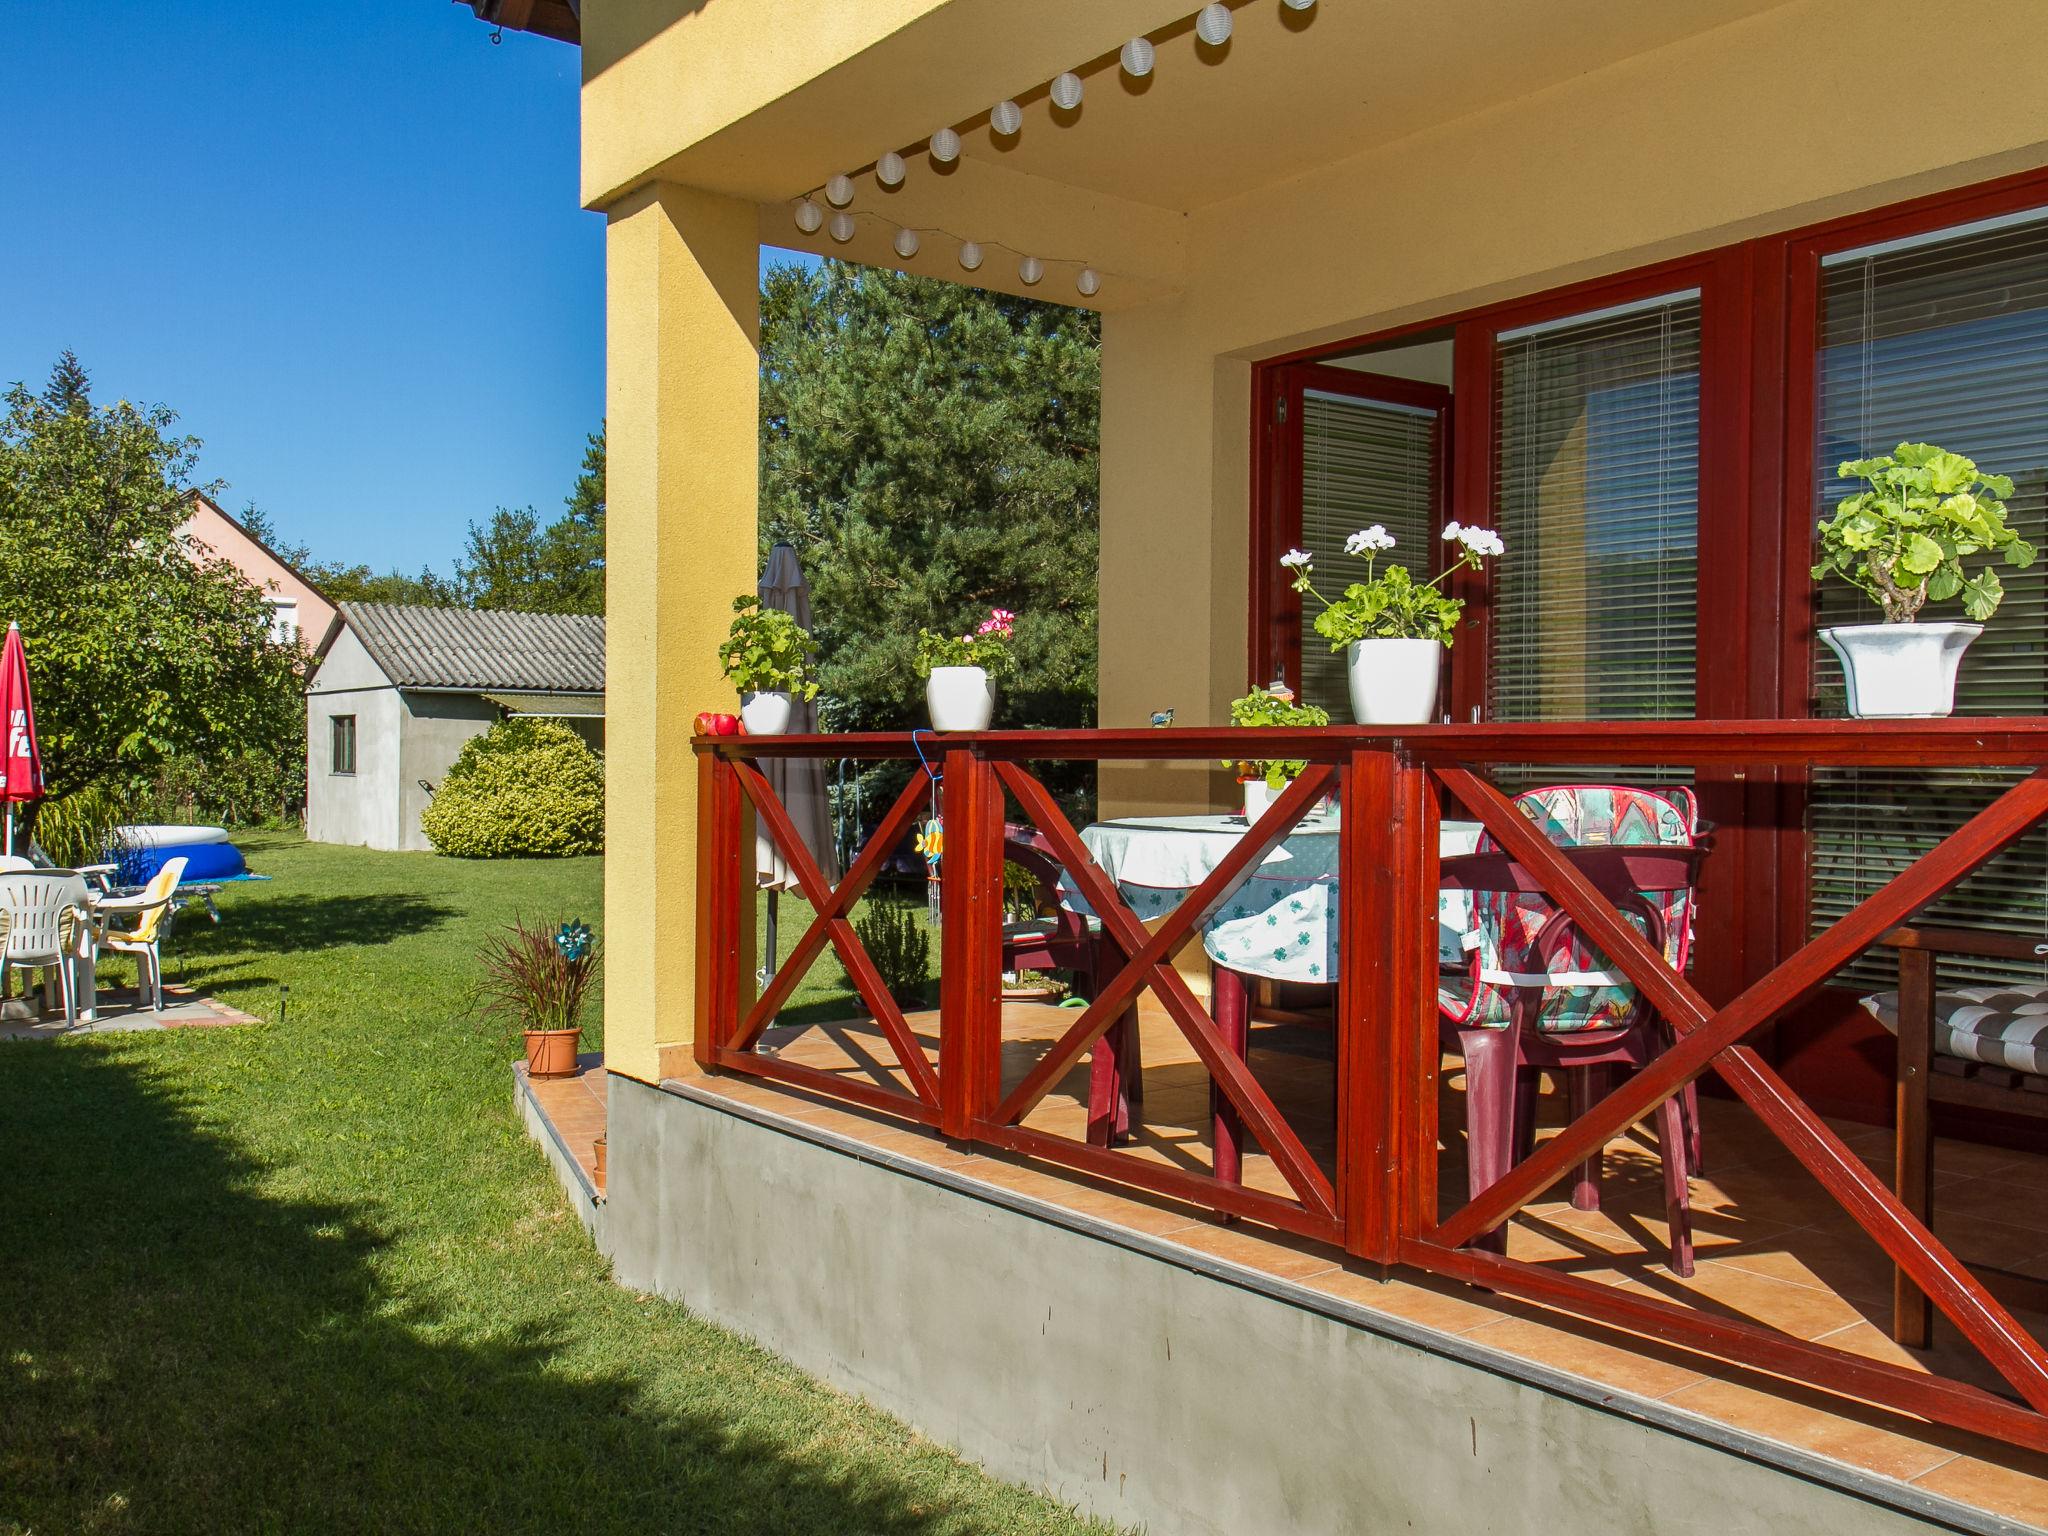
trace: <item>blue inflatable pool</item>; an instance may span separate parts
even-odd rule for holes
[[[188,861],[179,879],[185,884],[234,879],[248,872],[242,853],[233,844],[224,842],[184,843],[122,850],[114,861],[118,865],[116,880],[123,886],[147,884],[171,859],[182,857]]]

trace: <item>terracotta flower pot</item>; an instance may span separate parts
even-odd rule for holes
[[[524,1031],[525,1058],[531,1079],[564,1078],[574,1076],[578,1070],[577,1051],[581,1030],[573,1029]]]

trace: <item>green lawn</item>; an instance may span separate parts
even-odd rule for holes
[[[601,861],[478,863],[317,847],[276,837],[248,839],[253,864],[276,879],[224,894],[219,928],[187,920],[169,970],[266,1021],[254,1026],[0,1046],[0,1134],[6,1138],[6,1183],[0,1197],[0,1532],[519,1531],[918,1533],[1077,1530],[1082,1522],[1049,1500],[992,1481],[895,1423],[669,1303],[617,1289],[512,1114],[507,1048],[464,1018],[464,992],[478,940],[510,916],[600,915]],[[811,999],[838,982],[828,959]],[[809,914],[793,902],[785,944]]]

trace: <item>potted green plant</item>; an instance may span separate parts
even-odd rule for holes
[[[1819,524],[1820,560],[1811,570],[1814,580],[1836,575],[1869,596],[1884,611],[1881,623],[1823,627],[1819,635],[1843,663],[1850,715],[1862,718],[1944,717],[1952,712],[1956,674],[1963,653],[2001,603],[2004,587],[1988,561],[1973,578],[1963,561],[1978,554],[1997,554],[2016,569],[2032,565],[2036,551],[2007,525],[2005,501],[2013,492],[2011,479],[1982,473],[1972,460],[1926,443],[1904,443],[1887,455],[1840,464],[1838,478],[1865,480],[1869,488],[1840,500],[1833,517]],[[1960,598],[1969,622],[1920,622],[1926,602]]]
[[[484,974],[478,990],[483,1015],[522,1035],[529,1077],[540,1079],[573,1076],[577,1070],[577,1051],[586,996],[599,962],[598,947],[589,925],[571,919],[551,928],[526,924],[522,919],[486,941],[481,956]]]
[[[735,598],[729,636],[717,652],[725,672],[741,694],[741,720],[750,735],[780,735],[787,731],[795,698],[814,699],[819,689],[810,670],[811,637],[788,613],[762,606],[754,594]]]
[[[1231,702],[1231,724],[1241,727],[1308,727],[1329,725],[1329,714],[1321,707],[1296,703],[1291,694],[1261,688]],[[1280,792],[1307,767],[1304,760],[1268,759],[1225,759],[1222,766],[1234,768],[1243,791],[1243,814],[1248,824],[1256,821],[1271,805]]]
[[[1417,583],[1405,566],[1376,567],[1379,557],[1397,544],[1382,524],[1349,535],[1345,553],[1366,559],[1366,580],[1350,584],[1336,600],[1325,598],[1312,584],[1313,556],[1298,548],[1281,557],[1281,564],[1295,572],[1293,588],[1323,605],[1313,624],[1332,649],[1347,654],[1347,685],[1355,721],[1362,725],[1420,724],[1436,718],[1442,652],[1452,644],[1465,602],[1444,592],[1443,585],[1456,571],[1481,568],[1483,559],[1504,553],[1504,543],[1493,530],[1465,527],[1454,521],[1445,527],[1442,537],[1453,546],[1453,558],[1433,579]]]
[[[920,628],[916,664],[926,683],[926,698],[934,730],[946,731],[987,729],[993,714],[996,680],[1015,671],[1011,647],[1016,615],[1008,610],[995,607],[971,634],[955,637]]]

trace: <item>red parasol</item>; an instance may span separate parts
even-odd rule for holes
[[[0,800],[6,803],[6,852],[13,852],[13,805],[41,799],[44,793],[43,771],[35,733],[33,706],[25,649],[17,624],[10,624],[0,656],[0,723],[4,723],[6,738],[4,758],[0,758]]]

